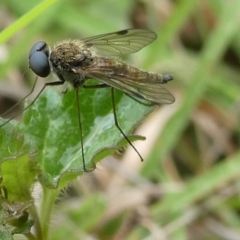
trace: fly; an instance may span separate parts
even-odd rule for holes
[[[48,86],[61,85],[66,81],[72,85],[76,93],[76,101],[78,113],[78,123],[79,127],[82,152],[83,165],[84,171],[87,171],[84,157],[83,144],[82,127],[79,100],[78,88],[101,88],[110,87],[115,125],[127,141],[139,156],[141,160],[143,160],[140,154],[128,138],[120,127],[117,120],[115,103],[114,98],[114,89],[120,90],[131,97],[145,100],[151,104],[169,104],[174,102],[174,97],[161,85],[173,80],[173,76],[169,74],[166,75],[146,72],[126,64],[114,58],[115,57],[136,52],[154,41],[158,37],[155,33],[149,30],[139,29],[128,29],[121,31],[99,35],[79,40],[65,40],[57,44],[51,51],[46,42],[41,41],[34,44],[29,53],[29,66],[36,75],[43,78],[47,77],[51,71],[57,75],[59,79],[58,81],[46,83],[33,101],[27,108],[31,106],[42,92]],[[95,85],[87,85],[85,84],[88,79],[97,79],[102,83]],[[36,83],[36,80],[32,90],[21,102],[32,93]]]

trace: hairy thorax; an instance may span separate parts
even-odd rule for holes
[[[73,41],[69,40],[65,40],[56,45],[51,53],[50,58],[50,60],[53,70],[58,76],[62,81],[67,81],[74,85],[74,86],[78,85],[82,85],[86,79],[89,79],[85,75],[80,73],[76,73],[75,68],[82,68],[87,67],[91,65],[93,60],[93,53],[90,51],[83,48],[80,42],[80,41],[73,40]]]

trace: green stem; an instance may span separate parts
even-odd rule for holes
[[[35,220],[34,225],[34,227],[36,234],[37,239],[40,240],[42,239],[42,230],[40,222],[39,215],[37,211],[37,210],[35,203],[31,209],[31,214],[34,220]],[[32,239],[34,238],[30,238],[28,239]]]
[[[58,190],[43,188],[43,198],[41,208],[40,217],[42,233],[41,239],[47,240],[48,239],[48,235],[50,219],[51,214],[53,205],[54,205],[55,200],[59,192],[59,190]]]

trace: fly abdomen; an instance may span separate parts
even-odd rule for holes
[[[163,74],[148,73],[150,78],[154,80],[156,82],[158,82],[162,84],[166,83],[172,80],[173,80],[173,76],[170,74],[163,75]]]
[[[139,82],[143,81],[144,82],[148,81],[153,82],[159,83],[163,84],[168,82],[169,81],[173,80],[173,76],[169,74],[163,75],[164,74],[151,73],[144,71],[141,70],[132,66],[130,66],[124,63],[118,61],[118,68],[117,73],[118,71],[118,76],[120,74],[126,78],[136,80]]]
[[[92,66],[96,67],[100,70],[105,72],[105,74],[112,78],[122,79],[123,80],[127,80],[127,79],[136,81],[140,83],[143,82],[161,83],[162,84],[166,83],[171,80],[173,80],[173,76],[169,74],[166,75],[160,74],[151,73],[147,72],[126,64],[122,62],[115,59],[109,58],[99,58],[99,57],[94,59],[94,62]]]

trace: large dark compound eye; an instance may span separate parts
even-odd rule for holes
[[[49,56],[49,48],[45,42],[41,41],[34,44],[29,53],[29,66],[35,74],[41,77],[47,77],[50,73],[50,66],[48,58]]]

